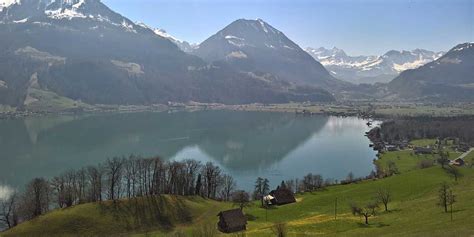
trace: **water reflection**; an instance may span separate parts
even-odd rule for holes
[[[298,117],[293,114],[246,112],[212,111],[213,112],[145,113],[97,115],[75,117],[69,116],[34,118],[0,121],[0,180],[14,186],[22,185],[32,178],[39,176],[49,177],[71,168],[76,168],[101,162],[108,157],[125,155],[133,153],[145,156],[159,155],[165,159],[196,159],[204,162],[213,161],[235,176],[241,187],[250,188],[256,176],[266,176],[276,183],[287,178],[300,177],[306,172],[319,172],[327,177],[340,178],[351,171],[358,175],[367,175],[372,168],[371,161],[376,155],[368,148],[368,140],[362,135],[367,129],[364,121],[356,118],[340,118],[323,116],[307,117]]]

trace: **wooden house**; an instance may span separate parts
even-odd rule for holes
[[[246,229],[247,219],[241,210],[242,209],[233,209],[231,210],[223,211],[218,214],[219,220],[218,225],[218,229],[222,232],[226,233],[230,233],[247,230]]]
[[[284,188],[279,188],[277,189],[272,191],[271,190],[270,195],[275,198],[272,200],[272,204],[277,205],[283,205],[296,202],[296,200],[292,191],[288,189]]]

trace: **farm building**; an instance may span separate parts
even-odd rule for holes
[[[431,148],[419,147],[415,147],[414,152],[416,154],[431,154],[433,153],[433,149]]]
[[[464,166],[465,164],[464,160],[460,158],[453,160],[449,163],[452,165],[460,166]]]
[[[231,233],[246,230],[247,219],[241,210],[242,209],[233,209],[231,210],[223,211],[218,214],[219,217],[218,228],[221,232],[227,233]]]
[[[272,200],[272,204],[277,205],[283,205],[296,202],[296,200],[292,191],[288,189],[284,188],[279,188],[277,189],[272,191],[271,190],[270,195],[275,198]]]

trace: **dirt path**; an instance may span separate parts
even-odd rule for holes
[[[469,154],[474,151],[474,148],[469,148],[471,149],[466,152],[462,154],[457,158],[459,159],[463,159],[463,161],[465,157]]]

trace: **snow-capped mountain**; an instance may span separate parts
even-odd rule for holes
[[[0,17],[0,103],[20,108],[45,105],[44,100],[62,98],[92,104],[147,104],[196,101],[235,104],[260,102],[267,103],[295,101],[327,101],[335,98],[326,91],[289,90],[286,84],[262,80],[262,77],[241,72],[225,64],[217,65],[210,64],[196,56],[188,54],[179,49],[169,36],[141,24],[136,24],[125,17],[113,11],[99,0],[22,0],[10,2],[0,0],[3,6]]]
[[[399,76],[389,83],[389,89],[393,92],[400,98],[417,98],[444,101],[474,101],[474,43],[462,43],[453,48],[437,60],[415,69],[402,72]]]
[[[193,51],[197,46],[197,44],[190,44],[189,42],[181,40],[177,38],[165,31],[166,30],[156,28],[152,28],[145,24],[140,22],[136,23],[136,24],[144,28],[152,30],[156,35],[160,36],[169,40],[179,47],[183,52],[189,53]]]
[[[197,46],[197,44],[190,44],[189,42],[178,39],[175,37],[169,34],[169,33],[162,29],[154,29],[155,34],[161,36],[170,40],[174,43],[183,51],[187,53],[191,53]]]
[[[270,73],[280,79],[291,83],[317,86],[332,90],[344,85],[345,83],[334,78],[328,73],[326,69],[280,31],[261,19],[253,20],[240,19],[233,22],[200,44],[193,53],[209,62],[224,61],[228,63],[239,70],[249,72],[261,72]]]
[[[391,50],[381,56],[349,56],[341,49],[336,48],[328,49],[322,47],[317,49],[311,48],[305,50],[329,70],[334,77],[354,83],[365,83],[388,82],[394,78],[403,71],[416,68],[437,59],[443,55],[443,52],[436,52],[420,49],[416,49],[412,51],[401,51]]]

